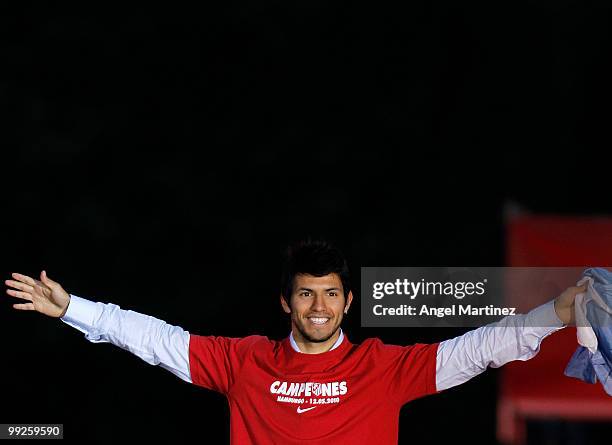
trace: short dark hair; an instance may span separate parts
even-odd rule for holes
[[[281,279],[281,294],[289,304],[293,290],[293,286],[296,275],[303,274],[307,274],[319,277],[334,273],[338,274],[343,286],[343,293],[346,299],[351,289],[350,285],[349,272],[348,266],[345,258],[341,251],[326,240],[317,240],[307,239],[296,242],[287,248]]]

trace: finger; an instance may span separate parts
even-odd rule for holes
[[[23,310],[35,310],[33,303],[24,303],[22,304],[14,304],[13,307],[14,309]]]
[[[10,295],[14,297],[24,299],[30,301],[34,300],[33,299],[32,295],[26,292],[22,292],[13,290],[11,289],[7,289],[6,292]]]
[[[31,293],[35,290],[34,289],[33,287],[27,284],[12,280],[5,280],[5,284],[8,286],[24,291]]]
[[[12,273],[12,276],[14,279],[30,285],[35,286],[36,285],[36,281],[30,277],[28,276],[17,273]]]
[[[57,283],[49,278],[47,275],[45,270],[43,270],[40,275],[41,279],[41,282],[45,285],[50,288],[54,287]]]

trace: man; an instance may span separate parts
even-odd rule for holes
[[[458,385],[481,373],[488,367],[498,367],[512,360],[526,360],[536,355],[543,338],[573,321],[573,306],[576,295],[585,291],[585,287],[570,287],[558,297],[524,315],[511,316],[439,344],[418,344],[407,346],[384,345],[379,339],[369,339],[358,345],[352,344],[341,330],[342,317],[349,311],[353,300],[346,261],[337,249],[324,242],[303,242],[290,248],[282,277],[281,306],[290,315],[292,328],[289,337],[279,342],[260,336],[232,338],[195,335],[152,317],[121,309],[113,304],[96,303],[71,295],[42,271],[39,281],[18,273],[6,282],[8,295],[30,301],[13,305],[18,310],[33,310],[55,317],[83,332],[90,342],[110,342],[135,354],[150,364],[159,365],[186,381],[225,394],[230,406],[232,444],[397,444],[399,412],[402,405],[414,399]]]

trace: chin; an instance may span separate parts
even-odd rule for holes
[[[315,331],[315,332],[310,331],[302,330],[301,331],[303,337],[310,342],[316,343],[320,343],[324,342],[328,340],[337,332],[339,327],[326,332]]]
[[[332,337],[333,334],[328,334],[330,335],[324,335],[310,336],[309,335],[307,339],[312,342],[322,343],[328,340]]]

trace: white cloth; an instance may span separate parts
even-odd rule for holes
[[[563,323],[558,317],[554,308],[554,299],[526,313],[505,317],[499,321],[468,332],[453,339],[447,340],[440,343],[437,354],[436,373],[436,388],[440,391],[453,387],[465,382],[483,372],[489,367],[497,368],[511,361],[518,360],[525,361],[535,356],[539,351],[541,341],[550,334],[564,327]]]
[[[553,332],[563,327],[554,310],[553,300],[525,314],[506,317],[498,322],[473,330],[455,338],[441,342],[438,348],[436,364],[436,390],[441,391],[458,385],[483,372],[488,367],[498,367],[512,360],[527,360],[537,354],[542,340]],[[124,310],[115,304],[94,302],[71,294],[71,301],[62,321],[84,333],[87,340],[94,343],[108,342],[129,351],[151,365],[158,365],[176,375],[183,380],[191,383],[189,364],[189,332],[158,319],[129,310]],[[338,347],[345,338],[343,332],[333,348]],[[294,340],[290,335],[294,349],[298,350]]]
[[[90,301],[71,294],[71,299],[66,314],[60,320],[84,333],[87,340],[94,343],[100,343],[107,342],[129,351],[151,365],[158,365],[176,375],[183,380],[191,383],[189,364],[189,333],[179,327],[170,325],[161,320],[129,310],[123,310],[117,305]]]
[[[587,348],[593,354],[597,351],[598,345],[598,341],[594,331],[590,323],[587,318],[587,303],[592,301],[605,311],[612,314],[612,308],[609,307],[593,286],[594,280],[590,277],[583,277],[576,285],[580,286],[588,281],[587,292],[578,294],[575,299],[575,314],[577,330],[577,340],[580,345]]]

